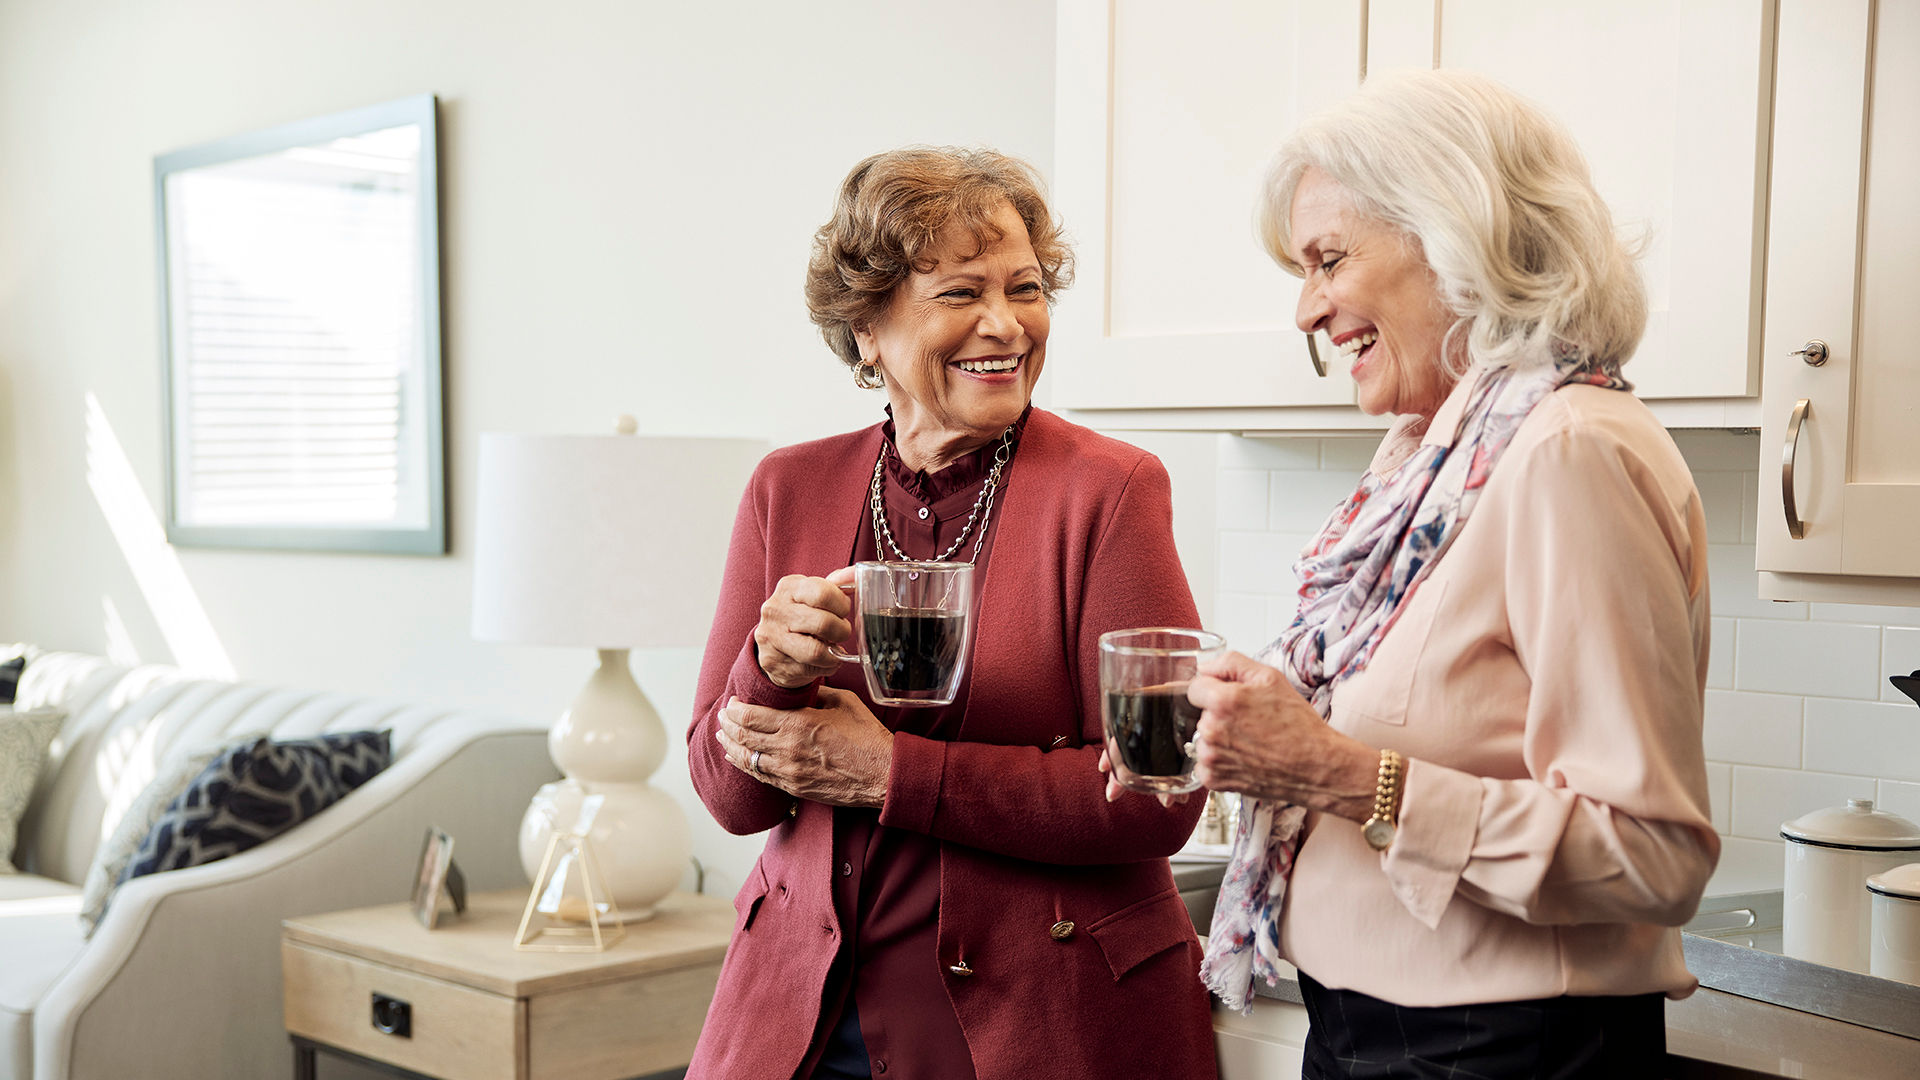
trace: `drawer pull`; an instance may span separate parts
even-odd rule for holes
[[[376,992],[372,996],[372,1026],[381,1033],[402,1038],[411,1038],[410,1003]]]
[[[1803,423],[1810,411],[1810,400],[1798,399],[1791,413],[1783,450],[1782,491],[1784,516],[1790,537],[1795,540],[1804,539],[1807,524],[1798,516],[1794,488],[1794,475],[1797,446]]]
[[[1306,340],[1312,364],[1318,377],[1325,378],[1327,374],[1327,369],[1318,352],[1314,333],[1306,333]]]

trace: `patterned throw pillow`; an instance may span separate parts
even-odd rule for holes
[[[43,708],[21,711],[0,707],[0,875],[17,872],[11,860],[16,840],[17,826],[35,789],[48,750],[66,717],[65,711],[57,708]]]
[[[152,873],[204,864],[246,851],[312,817],[384,769],[391,761],[390,730],[328,734],[316,738],[279,742],[261,738],[215,758],[168,807],[121,874],[117,884]]]
[[[91,937],[104,913],[124,871],[168,808],[216,757],[223,757],[241,745],[251,746],[256,736],[249,736],[244,744],[235,739],[189,747],[186,751],[163,759],[155,775],[128,806],[111,836],[98,847],[83,884],[80,917],[87,937]]]

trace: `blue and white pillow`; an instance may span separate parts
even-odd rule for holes
[[[204,864],[248,850],[314,816],[387,767],[391,763],[390,730],[327,734],[316,738],[277,742],[262,738],[239,746],[211,761],[187,789],[170,803],[119,877],[117,885],[146,874]]]

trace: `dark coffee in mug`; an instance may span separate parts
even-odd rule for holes
[[[1187,750],[1202,712],[1188,700],[1188,683],[1177,682],[1123,691],[1106,692],[1107,722],[1111,746],[1125,770],[1142,777],[1189,776],[1196,766]]]
[[[903,608],[886,608],[862,611],[863,649],[874,679],[884,694],[890,697],[937,691],[947,684],[961,658],[966,636],[966,616],[964,612]]]

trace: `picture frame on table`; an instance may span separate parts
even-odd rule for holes
[[[429,826],[426,831],[422,852],[414,878],[411,905],[414,915],[427,930],[435,929],[442,910],[449,900],[456,915],[464,913],[466,906],[466,891],[464,877],[453,860],[454,839],[439,827]]]

